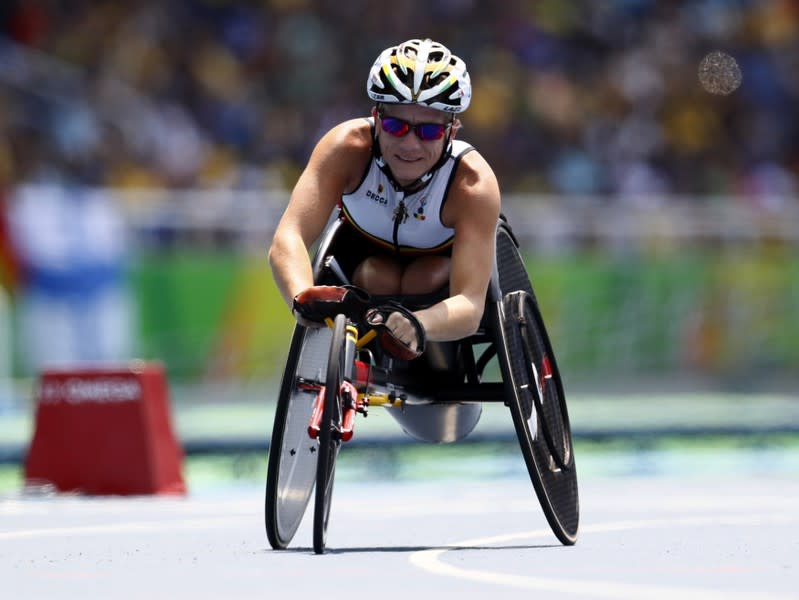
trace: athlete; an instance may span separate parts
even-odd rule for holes
[[[429,39],[413,39],[384,50],[374,62],[367,80],[367,94],[375,102],[370,118],[349,120],[330,129],[317,144],[290,197],[290,201],[276,229],[268,256],[278,288],[300,322],[307,325],[297,301],[313,291],[314,285],[309,250],[338,206],[351,256],[336,255],[353,283],[375,295],[419,295],[446,289],[446,297],[428,307],[413,312],[396,310],[376,318],[396,341],[419,354],[426,341],[451,341],[472,335],[479,326],[494,259],[495,229],[500,210],[500,190],[491,166],[467,142],[456,139],[462,123],[456,116],[468,108],[471,97],[471,82],[465,63],[444,46]]]

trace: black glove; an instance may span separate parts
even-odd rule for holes
[[[357,319],[361,318],[369,305],[370,297],[367,292],[354,286],[323,286],[308,287],[293,298],[292,311],[300,324],[307,326],[311,326],[323,324],[327,318],[334,318],[337,314],[344,313],[350,318]]]

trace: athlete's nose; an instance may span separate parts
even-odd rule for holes
[[[410,132],[402,138],[401,137],[400,143],[400,147],[406,150],[418,151],[423,148],[424,142],[420,139],[418,137],[415,132]]]

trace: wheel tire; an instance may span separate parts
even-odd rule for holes
[[[556,537],[565,545],[573,545],[577,539],[579,523],[579,501],[576,470],[569,419],[562,383],[555,358],[537,305],[532,296],[523,291],[507,293],[503,301],[503,330],[506,344],[508,365],[511,374],[509,390],[510,408],[518,439],[530,477],[545,515]]]
[[[346,317],[341,314],[335,318],[329,353],[325,389],[325,402],[319,434],[319,447],[317,467],[313,535],[314,553],[321,554],[325,551],[327,530],[330,514],[335,473],[335,464],[341,442],[340,438],[342,409],[341,396],[341,385],[344,380],[344,375],[346,352]]]

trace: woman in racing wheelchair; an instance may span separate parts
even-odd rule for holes
[[[479,420],[482,401],[505,402],[510,411],[532,483],[554,533],[566,545],[577,540],[579,505],[570,430],[562,385],[529,279],[509,226],[500,217],[500,193],[496,177],[485,159],[468,144],[456,138],[461,124],[456,115],[468,108],[471,96],[470,79],[463,61],[435,41],[414,39],[383,51],[372,66],[367,82],[367,95],[376,102],[370,118],[346,121],[331,129],[318,143],[296,185],[274,235],[269,257],[276,283],[299,324],[293,336],[279,396],[271,444],[266,495],[266,529],[272,548],[286,548],[297,530],[309,499],[317,467],[318,443],[305,433],[313,409],[314,381],[329,365],[326,349],[334,346],[322,333],[322,318],[312,310],[317,301],[341,292],[339,285],[346,281],[375,297],[386,299],[367,320],[378,329],[383,352],[399,358],[399,369],[390,368],[391,378],[406,373],[410,382],[442,381],[451,394],[447,398],[436,389],[432,401],[390,410],[393,416],[415,439],[447,443],[467,436]],[[315,550],[322,551],[330,503],[326,500],[315,509]],[[482,369],[496,355],[503,382],[482,382]],[[488,342],[489,348],[475,361],[472,344]],[[314,263],[309,256],[309,248],[320,240]],[[465,369],[452,369],[458,360]]]

